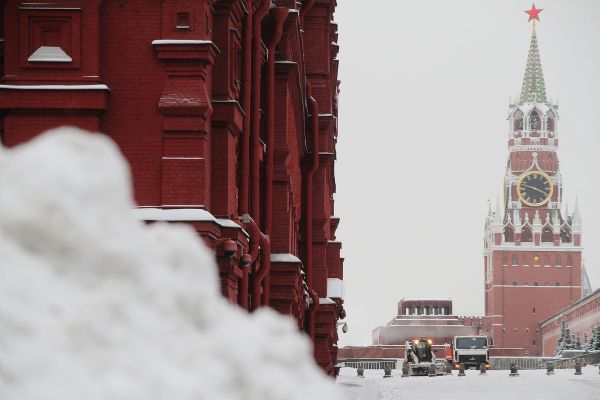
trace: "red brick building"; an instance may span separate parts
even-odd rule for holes
[[[534,23],[525,73],[520,98],[509,106],[508,159],[504,183],[504,201],[488,214],[485,226],[484,255],[485,291],[485,309],[484,330],[491,337],[493,345],[500,354],[512,354],[536,356],[542,355],[542,335],[540,322],[581,299],[582,295],[582,241],[582,220],[577,203],[573,213],[563,213],[563,183],[558,161],[558,106],[547,99]]]
[[[277,1],[261,0],[85,0],[28,3],[16,0],[3,0],[0,18],[0,71],[0,121],[2,144],[12,147],[56,126],[71,125],[108,135],[118,144],[131,166],[139,217],[147,221],[188,222],[216,253],[224,297],[248,310],[268,305],[295,318],[314,341],[316,358],[327,373],[335,373],[338,318],[343,317],[343,267],[335,232],[339,222],[334,216],[334,168],[337,134],[337,30],[333,18],[336,0]]]

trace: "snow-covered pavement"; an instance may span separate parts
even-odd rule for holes
[[[556,370],[554,375],[547,376],[544,370],[529,370],[519,371],[519,377],[510,377],[507,370],[489,371],[485,376],[474,370],[466,371],[466,376],[458,377],[455,370],[452,376],[400,378],[401,370],[392,370],[392,378],[383,378],[383,370],[365,370],[365,378],[356,377],[356,368],[342,368],[336,384],[341,388],[345,400],[395,400],[404,399],[413,400],[438,399],[451,400],[455,399],[466,400],[474,399],[497,400],[532,400],[536,399],[553,400],[600,400],[600,376],[597,366],[587,366],[582,369],[583,374],[578,376],[574,375],[574,370]]]

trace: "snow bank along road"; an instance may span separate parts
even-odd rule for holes
[[[344,400],[397,400],[404,399],[413,400],[438,399],[451,400],[455,399],[466,400],[474,399],[495,400],[542,400],[596,400],[600,399],[600,376],[597,366],[587,366],[582,369],[583,374],[575,377],[573,369],[556,370],[554,375],[547,376],[544,370],[529,370],[519,371],[519,377],[510,377],[508,370],[494,370],[480,376],[479,371],[469,370],[464,377],[458,377],[455,370],[452,375],[436,377],[418,377],[400,378],[401,370],[392,370],[392,378],[383,378],[383,370],[365,370],[365,378],[356,377],[356,368],[343,368],[337,380],[337,385],[342,389]]]

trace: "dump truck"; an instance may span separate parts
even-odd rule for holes
[[[432,340],[420,338],[405,343],[405,363],[407,363],[409,375],[413,376],[424,375],[429,375],[431,363],[435,366],[436,375],[444,375],[445,371],[446,361],[443,359],[437,359],[432,350]]]

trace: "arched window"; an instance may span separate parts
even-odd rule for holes
[[[534,254],[533,261],[533,266],[539,267],[540,263],[540,257],[536,254],[535,256]]]
[[[560,283],[561,282],[556,282],[555,285],[555,286],[559,287],[557,286],[561,286]]]
[[[564,243],[570,243],[571,241],[571,232],[569,228],[565,227],[562,227],[560,233],[561,241]]]
[[[539,286],[539,282],[535,281],[534,284],[534,286]],[[535,311],[535,306],[534,308],[534,313]]]
[[[513,286],[517,286],[517,282],[515,281],[513,281],[512,284]]]
[[[551,132],[554,132],[555,126],[555,115],[552,111],[548,111],[547,116],[547,118],[546,129]]]
[[[560,267],[561,265],[561,257],[558,253],[556,256],[555,265],[555,267]]]
[[[526,227],[523,228],[521,232],[521,242],[532,242],[533,240],[532,232],[530,228],[526,226]]]
[[[541,128],[541,120],[540,115],[538,111],[534,109],[529,115],[529,129],[532,130],[540,130]]]
[[[544,266],[546,267],[550,267],[550,257],[549,255],[545,255]]]
[[[514,242],[514,230],[511,226],[507,226],[504,231],[504,236],[505,242]]]
[[[547,226],[543,228],[543,229],[541,237],[542,242],[553,242],[553,232],[551,227]]]
[[[532,308],[532,313],[536,313],[536,308],[534,305]]]
[[[507,264],[507,258],[508,258],[506,253],[502,253],[502,266],[506,266]]]
[[[524,127],[523,120],[523,114],[520,110],[514,113],[514,130],[517,131],[523,130],[523,125]]]
[[[567,254],[567,266],[568,266],[572,267],[573,265],[573,261],[572,256],[571,254]]]
[[[520,265],[518,263],[518,259],[516,255],[513,255],[512,258],[512,266],[516,266]]]

